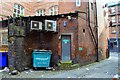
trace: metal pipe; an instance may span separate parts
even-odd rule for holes
[[[20,27],[22,27],[22,17],[20,15]]]
[[[95,42],[95,48],[96,46],[96,40],[91,27],[90,22],[90,13],[89,4],[89,0],[88,1],[88,25],[93,39],[93,42]]]
[[[118,25],[116,25],[116,36],[117,48],[117,52],[119,52],[119,48],[118,45],[119,47],[118,36],[119,32],[118,31]]]
[[[98,26],[97,13],[97,5],[96,0],[95,1],[94,5],[95,3],[95,11],[96,15],[95,13],[95,18],[96,26],[95,24],[96,30],[96,58],[97,56],[96,62],[99,62],[99,58],[98,49]]]
[[[8,37],[9,35],[9,22],[10,24],[9,20],[9,16],[7,17],[8,19]]]

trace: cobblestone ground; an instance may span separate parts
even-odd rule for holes
[[[54,71],[46,70],[48,71],[44,70],[36,70],[38,71],[31,70],[25,71],[21,73],[20,73],[17,75],[10,75],[7,73],[1,73],[3,74],[2,77],[5,78],[111,78],[115,77],[118,73],[118,54],[120,54],[120,53],[111,53],[110,58],[99,62],[90,64],[86,66],[81,67],[73,70],[66,70]]]

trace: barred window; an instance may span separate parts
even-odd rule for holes
[[[112,24],[113,23],[117,22],[116,21],[116,17],[115,16],[111,17]]]
[[[118,22],[120,22],[120,14],[118,17]]]
[[[115,13],[116,11],[115,6],[113,7],[111,7],[111,13]]]
[[[54,6],[53,6],[49,8],[49,14],[52,15],[58,15],[58,5]]]
[[[8,45],[8,30],[7,29],[5,30],[1,30],[1,34],[2,32],[1,37],[1,44],[4,45]]]
[[[118,5],[118,12],[120,12],[120,5]]]
[[[116,33],[116,26],[112,27],[111,28],[111,33],[114,34]]]
[[[13,16],[14,17],[24,16],[24,7],[20,5],[15,3],[14,5],[14,9]]]
[[[45,9],[41,9],[36,11],[36,16],[44,16],[45,14]]]

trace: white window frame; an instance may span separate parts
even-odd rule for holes
[[[115,16],[111,17],[112,24],[113,23],[117,22],[116,21],[116,16]]]
[[[118,5],[118,12],[120,12],[120,5]]]
[[[114,6],[115,7],[111,7],[111,13],[115,13],[116,11],[116,7]]]
[[[75,4],[76,2],[76,6],[81,6],[81,0],[76,0]]]
[[[8,45],[8,37],[7,39],[7,43],[3,43],[4,41],[3,42],[3,37],[6,37],[2,35],[5,34],[7,34],[7,38],[8,36],[8,30],[6,28],[5,30],[1,30],[0,34],[1,32],[1,44],[4,45]]]
[[[118,17],[118,22],[120,22],[120,14]]]
[[[24,16],[24,7],[22,5],[18,4],[15,3],[14,6],[14,10],[16,9],[16,11],[17,12],[13,11],[13,16],[15,17]],[[19,14],[18,12],[19,10]]]
[[[49,10],[49,15],[58,15],[58,5],[57,5],[50,7]]]
[[[37,2],[42,2],[44,0],[37,0]]]
[[[54,6],[53,6],[51,7],[50,7],[49,11],[49,15],[56,15],[54,13],[55,9],[54,11]]]
[[[111,27],[111,33],[114,34],[117,32],[116,27]]]
[[[54,11],[55,15],[58,15],[58,5],[56,5],[55,8],[55,13]]]
[[[36,16],[44,16],[45,14],[45,9],[40,9],[36,11]]]

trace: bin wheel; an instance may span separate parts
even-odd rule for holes
[[[46,69],[51,70],[53,68],[51,67],[46,67]]]
[[[34,67],[35,70],[38,70],[36,69],[38,68]]]

